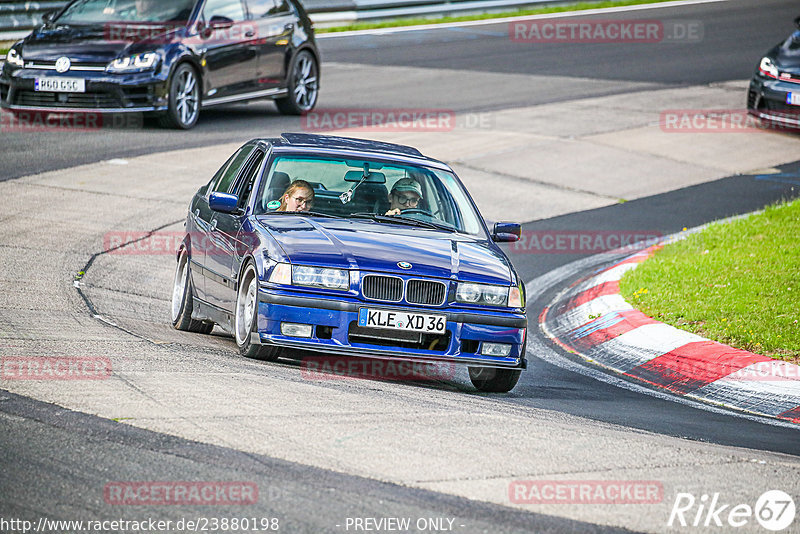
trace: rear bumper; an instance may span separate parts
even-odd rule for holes
[[[259,293],[258,331],[253,340],[262,344],[268,344],[340,355],[431,362],[445,362],[489,367],[512,368],[526,368],[526,362],[523,350],[528,319],[524,313],[497,313],[478,310],[462,311],[369,304],[353,300],[332,300],[275,293],[262,288]],[[358,312],[361,307],[404,310],[430,314],[443,314],[447,316],[446,333],[436,340],[424,342],[424,347],[416,343],[397,343],[378,337],[370,341],[371,331],[380,336],[387,332],[378,330],[353,332],[353,328],[358,322]],[[289,337],[280,333],[283,322],[313,325],[313,330],[310,338]],[[481,354],[483,343],[510,344],[509,356],[490,356]]]

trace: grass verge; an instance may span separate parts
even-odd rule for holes
[[[375,22],[359,22],[347,25],[326,28],[322,27],[316,28],[316,34],[373,29],[421,25],[432,25],[445,23],[494,19],[499,18],[557,13],[595,9],[659,3],[674,0],[615,0],[613,1],[585,2],[566,5],[525,9],[496,13],[491,13],[457,16],[406,18]]]
[[[768,207],[763,213],[729,223],[717,223],[659,251],[650,259],[625,275],[621,281],[621,291],[626,300],[646,314],[668,324],[738,348],[800,364],[800,200]]]

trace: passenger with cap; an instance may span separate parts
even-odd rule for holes
[[[389,195],[390,209],[385,214],[389,216],[396,215],[400,215],[402,210],[417,209],[422,198],[422,189],[419,183],[415,179],[407,177],[399,180],[395,183]]]

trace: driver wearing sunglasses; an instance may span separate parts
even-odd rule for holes
[[[385,215],[391,216],[400,214],[402,210],[414,209],[418,207],[419,203],[422,198],[422,190],[420,184],[415,180],[411,178],[402,178],[395,183],[389,195],[390,208]]]

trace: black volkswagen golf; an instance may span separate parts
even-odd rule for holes
[[[142,112],[158,115],[163,126],[190,129],[196,124],[201,108],[261,98],[274,99],[279,111],[285,114],[300,114],[315,107],[319,88],[319,57],[310,20],[298,0],[83,0],[74,0],[59,12],[45,17],[45,23],[9,50],[0,78],[0,104],[16,114]]]
[[[765,121],[794,130],[800,129],[800,16],[793,21],[797,28],[786,40],[769,50],[761,59],[751,80],[747,96],[747,107],[749,113]]]

